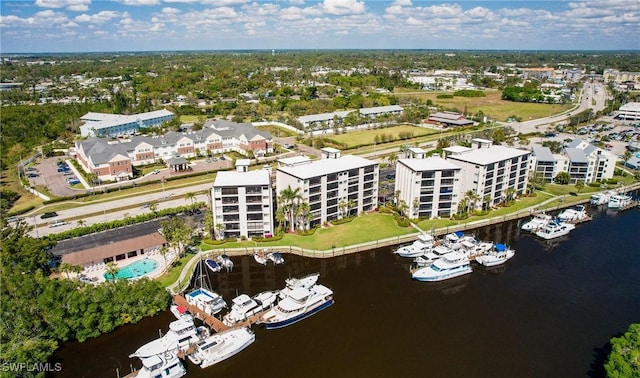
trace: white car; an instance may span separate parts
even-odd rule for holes
[[[58,220],[49,224],[49,226],[50,228],[57,227],[61,226],[69,224],[67,223],[69,222]]]

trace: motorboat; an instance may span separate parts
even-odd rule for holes
[[[272,252],[267,254],[267,258],[271,261],[276,265],[284,264],[284,258],[280,252]]]
[[[252,255],[257,263],[262,265],[266,265],[268,261],[267,253],[257,252]]]
[[[182,363],[175,353],[169,352],[165,352],[160,354],[146,357],[140,359],[142,363],[142,368],[135,373],[135,378],[179,378],[186,375],[186,370]]]
[[[595,206],[599,206],[607,204],[614,193],[610,192],[612,191],[606,191],[608,192],[604,192],[596,193],[592,194],[590,200],[590,204]]]
[[[169,329],[166,334],[159,338],[149,342],[140,347],[132,354],[128,357],[137,357],[142,359],[149,358],[153,356],[160,356],[169,353],[176,353],[179,351],[186,351],[190,346],[199,342],[209,336],[209,330],[205,327],[196,327],[194,321],[193,316],[187,314],[169,324]]]
[[[187,357],[195,364],[202,368],[206,368],[231,357],[243,350],[255,341],[255,335],[251,329],[247,327],[240,327],[231,329],[212,335],[197,345],[194,352]]]
[[[625,207],[631,204],[633,198],[629,195],[621,194],[616,194],[611,196],[607,206],[611,209],[620,209]]]
[[[438,245],[433,248],[422,255],[415,258],[414,261],[417,267],[425,267],[430,265],[442,256],[454,251],[450,248],[443,245]]]
[[[412,244],[398,248],[394,253],[402,257],[417,257],[423,254],[430,249],[434,247],[435,243],[434,237],[428,234],[420,234],[417,239]]]
[[[500,243],[496,243],[494,248],[486,254],[478,256],[475,259],[478,263],[486,267],[491,267],[499,265],[504,263],[510,259],[515,255],[515,251],[513,249],[509,249],[505,244]]]
[[[188,313],[186,306],[173,304],[170,306],[170,310],[172,313],[176,318],[176,319],[180,319],[184,316],[190,316]]]
[[[255,295],[252,297],[246,294],[242,294],[233,299],[230,311],[223,317],[223,323],[228,326],[232,326],[238,323],[246,320],[250,317],[273,307],[278,297],[278,291],[265,291]]]
[[[308,288],[302,287],[298,287],[292,290],[283,298],[279,301],[277,305],[265,313],[260,319],[258,323],[263,324],[266,329],[275,329],[288,326],[304,319],[330,306],[334,303],[333,294],[332,290],[320,284],[316,284]]]
[[[494,243],[479,240],[475,240],[474,242],[467,240],[462,242],[462,248],[458,250],[466,255],[466,257],[470,258],[488,253],[490,251],[495,247]]]
[[[463,241],[472,241],[476,239],[471,235],[466,235],[461,231],[455,231],[457,232],[450,233],[444,236],[441,244],[453,250],[457,250],[463,247]]]
[[[222,254],[216,258],[217,263],[220,265],[228,271],[233,269],[234,264],[230,257],[226,254]]]
[[[185,295],[188,303],[197,307],[210,315],[214,315],[227,308],[227,304],[224,300],[221,295],[204,287],[200,287]]]
[[[541,227],[545,225],[552,220],[552,216],[547,214],[543,212],[535,212],[533,216],[529,221],[524,223],[521,227],[522,230],[527,231],[535,231]]]
[[[546,225],[537,230],[535,234],[539,237],[547,240],[552,239],[566,235],[576,227],[574,224],[554,221],[551,221]]]
[[[215,260],[210,258],[206,258],[204,261],[205,264],[208,269],[213,272],[219,272],[222,268],[222,266]]]
[[[452,278],[471,273],[472,269],[470,263],[469,258],[459,251],[454,251],[442,256],[430,265],[419,269],[412,273],[412,278],[419,281],[426,281],[431,282],[440,281]]]
[[[297,288],[309,288],[316,284],[319,277],[319,273],[312,273],[300,278],[292,277],[285,279],[285,288],[281,289],[278,294],[280,298],[285,298],[293,290]]]
[[[558,214],[557,218],[562,222],[571,222],[580,221],[587,218],[588,216],[586,209],[584,205],[576,205],[576,206],[564,210]]]

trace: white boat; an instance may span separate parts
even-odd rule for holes
[[[284,327],[293,324],[310,316],[334,304],[333,291],[326,287],[320,284],[316,284],[308,288],[298,287],[290,291],[287,296],[280,300],[277,305],[265,313],[261,318],[258,323],[264,325],[266,329],[275,329]]]
[[[199,308],[209,315],[214,315],[227,308],[227,304],[224,300],[221,295],[204,287],[200,287],[192,291],[185,296],[188,303],[193,305]]]
[[[278,297],[278,291],[265,291],[251,297],[246,294],[242,294],[233,299],[231,309],[223,318],[224,325],[231,326],[246,320],[250,317],[263,311],[272,308]]]
[[[466,235],[461,231],[455,231],[457,232],[450,233],[445,236],[442,241],[442,245],[443,245],[453,250],[457,250],[463,247],[463,243],[466,241],[473,241],[476,239],[471,235]]]
[[[522,230],[527,231],[535,231],[541,227],[545,225],[552,220],[552,216],[547,214],[543,212],[538,212],[533,214],[533,217],[529,221],[524,223],[521,227]]]
[[[176,319],[180,319],[184,316],[190,316],[185,306],[173,304],[170,306],[170,310],[172,313],[176,318]]]
[[[205,264],[209,270],[215,273],[215,272],[219,272],[222,268],[222,266],[216,262],[216,260],[208,258],[207,257],[204,261]]]
[[[228,255],[224,254],[217,257],[216,260],[218,264],[225,268],[228,271],[233,269],[234,264],[233,262]]]
[[[435,240],[432,235],[426,234],[420,234],[417,240],[412,243],[412,244],[398,248],[394,253],[402,257],[416,257],[421,255],[432,248],[435,244]]]
[[[253,256],[256,262],[262,265],[266,265],[268,261],[266,250],[263,254],[263,252],[255,252]]]
[[[194,353],[190,354],[188,358],[195,364],[200,366],[201,368],[205,368],[220,362],[235,355],[250,345],[255,341],[255,335],[249,327],[241,327],[231,329],[212,335],[197,345]]]
[[[592,205],[597,206],[604,205],[608,203],[611,197],[614,193],[613,193],[609,191],[605,192],[595,193],[591,195],[590,202]]]
[[[585,206],[581,205],[577,205],[572,208],[566,209],[559,213],[557,217],[560,221],[565,222],[579,221],[584,219],[588,217],[588,215]]]
[[[611,196],[607,206],[611,209],[618,209],[623,208],[631,203],[632,199],[632,197],[628,195],[622,194],[616,194]]]
[[[319,273],[312,273],[300,278],[289,278],[285,279],[285,288],[281,289],[278,294],[281,298],[285,298],[293,290],[297,288],[307,288],[307,289],[311,287],[317,283],[319,277]]]
[[[455,251],[444,255],[435,261],[429,266],[418,269],[412,273],[412,278],[419,281],[430,281],[428,282],[440,281],[464,275],[472,272],[472,270],[469,259],[461,252]]]
[[[192,316],[187,314],[169,324],[169,329],[165,335],[155,340],[148,342],[136,350],[130,357],[137,357],[142,359],[162,355],[166,353],[176,353],[181,350],[186,351],[192,345],[194,345],[210,335],[206,327],[196,327]]]
[[[504,263],[515,255],[515,251],[508,248],[505,244],[497,243],[493,249],[485,254],[477,257],[475,259],[478,263],[486,267],[491,267],[499,265]]]
[[[276,265],[279,265],[284,263],[284,259],[281,253],[277,252],[272,252],[268,254],[267,253],[267,258],[271,261]]]
[[[548,240],[566,235],[576,227],[575,224],[552,221],[546,225],[537,230],[535,233],[538,237]]]
[[[175,353],[166,352],[156,355],[152,355],[148,357],[140,358],[143,365],[141,369],[136,372],[134,376],[137,378],[178,378],[182,377],[186,374],[186,370],[181,362]]]

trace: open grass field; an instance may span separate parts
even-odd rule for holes
[[[413,137],[417,137],[440,133],[438,131],[431,129],[408,125],[399,125],[390,127],[377,129],[352,131],[344,134],[330,136],[331,139],[347,144],[349,148],[360,145],[369,144],[373,144],[376,135],[392,135],[394,139],[400,140],[399,133],[413,133]]]
[[[296,133],[291,131],[284,128],[273,125],[267,125],[265,126],[256,126],[257,129],[260,130],[269,132],[272,135],[276,137],[289,137],[298,135]]]
[[[432,100],[435,105],[451,110],[455,110],[462,113],[466,110],[467,113],[474,114],[480,111],[491,118],[500,121],[507,121],[508,117],[513,116],[519,117],[524,121],[560,113],[571,108],[572,104],[553,104],[521,103],[501,100],[502,91],[494,90],[491,91],[485,91],[486,97],[459,97],[455,96],[451,99],[438,99],[437,96],[441,94],[452,94],[452,92],[411,92],[405,93],[399,92],[393,94],[400,98],[419,98],[423,100]]]

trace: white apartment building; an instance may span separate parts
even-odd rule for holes
[[[225,237],[233,238],[248,237],[267,237],[273,234],[274,229],[273,224],[273,197],[269,171],[265,170],[258,170],[254,171],[222,171],[218,172],[212,188],[212,208],[215,231],[223,231]],[[242,163],[238,168],[247,169]],[[222,230],[219,225],[224,226]]]
[[[581,181],[587,184],[597,181],[601,181],[612,178],[615,172],[615,166],[618,158],[610,152],[603,150],[580,139],[575,139],[564,147],[563,154],[552,154],[548,147],[533,146],[530,158],[530,163],[531,169],[542,174],[546,182],[552,182],[560,172],[568,172],[570,176],[570,183],[574,184],[579,181]]]
[[[407,215],[411,218],[426,218],[449,217],[456,213],[461,194],[461,167],[440,157],[421,158],[425,154],[413,154],[419,158],[399,159],[396,168],[395,191],[399,193],[398,201],[403,201],[408,207]]]
[[[346,215],[356,215],[362,212],[372,210],[377,207],[379,172],[378,163],[361,157],[351,155],[341,156],[340,151],[332,148],[323,148],[322,153],[322,159],[315,161],[298,157],[279,160],[279,166],[276,172],[276,191],[280,193],[289,186],[294,190],[298,187],[302,197],[301,201],[309,203],[311,210],[311,217],[309,221],[309,227],[319,226],[328,221],[337,219]],[[352,203],[354,207],[346,208],[345,203]]]
[[[476,207],[480,208],[485,202],[495,205],[507,199],[510,187],[514,189],[513,195],[523,194],[526,190],[529,172],[529,159],[530,151],[522,150],[498,145],[494,146],[492,141],[481,139],[473,139],[471,148],[456,146],[452,148],[445,148],[446,159],[461,168],[461,184],[460,191],[461,195],[471,190],[475,191],[481,200],[476,203]]]

